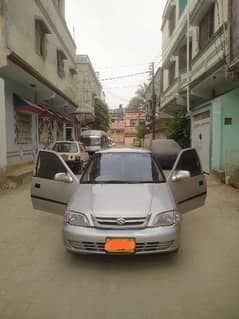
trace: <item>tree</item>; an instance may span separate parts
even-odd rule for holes
[[[191,147],[190,146],[190,118],[186,116],[186,112],[182,111],[178,111],[175,115],[169,122],[162,127],[165,133],[168,138],[173,139],[178,142],[179,145],[183,148]]]
[[[133,110],[141,106],[144,106],[145,104],[145,95],[147,87],[147,85],[148,84],[144,83],[140,85],[139,86],[136,92],[135,91],[135,96],[133,96],[129,102],[128,106],[127,107],[132,110]]]
[[[94,128],[100,130],[102,130],[106,132],[109,130],[109,115],[108,108],[107,104],[102,101],[98,99],[96,100],[95,113],[95,121]]]
[[[142,139],[143,139],[148,132],[147,128],[145,124],[146,123],[141,123],[137,126],[136,131],[137,129],[137,138]]]

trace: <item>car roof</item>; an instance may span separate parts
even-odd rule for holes
[[[114,148],[112,149],[107,149],[96,152],[99,153],[103,153],[101,154],[110,153],[151,153],[151,151],[146,149],[138,148]]]

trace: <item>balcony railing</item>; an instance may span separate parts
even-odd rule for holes
[[[210,70],[215,66],[216,66],[221,63],[223,64],[224,58],[225,55],[226,57],[225,46],[225,41],[224,37],[223,26],[221,26],[218,30],[213,36],[210,40],[207,46],[203,49],[199,51],[197,55],[193,58],[192,63],[192,68],[191,81],[195,80],[205,73]]]
[[[178,93],[179,86],[179,82],[177,79],[174,84],[166,89],[161,95],[161,108],[162,108],[166,105],[171,101],[176,98],[176,94]]]

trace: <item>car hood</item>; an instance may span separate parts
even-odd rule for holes
[[[69,204],[68,209],[79,212],[94,214],[97,217],[145,217],[149,214],[155,212],[159,212],[171,210],[175,208],[173,198],[167,183],[162,183],[158,184],[81,184],[76,191]]]

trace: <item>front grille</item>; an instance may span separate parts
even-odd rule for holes
[[[168,241],[166,242],[156,242],[140,243],[136,243],[136,253],[140,253],[153,252],[165,250],[169,248],[173,243],[173,241]],[[82,251],[80,252],[97,253],[105,253],[104,247],[105,243],[95,242],[75,242],[71,241],[69,242],[72,247],[72,248]]]
[[[71,241],[70,243],[73,248],[78,249],[82,251],[89,252],[104,252],[104,243],[90,242],[73,242]]]
[[[128,228],[126,229],[133,228],[141,228],[145,227],[148,220],[148,218],[146,217],[117,217],[113,218],[107,217],[95,217],[95,221],[96,227],[101,228],[117,228],[121,229]],[[122,221],[123,218],[123,223]],[[121,221],[122,223],[119,222]]]
[[[172,245],[173,241],[168,241],[166,242],[156,242],[140,243],[136,243],[136,252],[150,252],[162,250],[166,250],[167,249]]]

